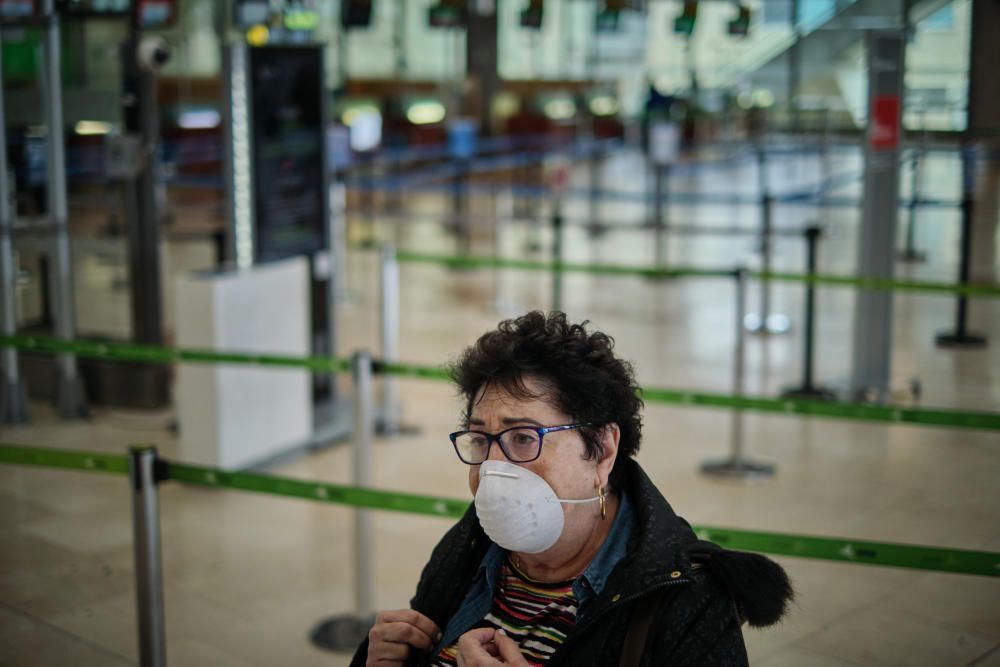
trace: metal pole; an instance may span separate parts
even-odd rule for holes
[[[773,224],[773,198],[770,193],[767,171],[766,153],[763,146],[759,146],[757,152],[761,208],[761,238],[762,272],[766,275],[760,279],[761,296],[759,313],[746,315],[744,325],[751,333],[763,335],[774,335],[787,333],[790,328],[789,318],[783,314],[770,312],[771,282],[767,275],[771,272]]]
[[[925,155],[925,147],[923,144],[915,150],[910,165],[910,173],[911,195],[908,205],[908,214],[906,234],[906,244],[904,250],[899,253],[898,259],[903,262],[922,263],[926,261],[926,253],[916,249],[915,238],[917,216],[920,197],[921,167]],[[925,142],[926,138],[926,131],[923,136]]]
[[[356,487],[369,488],[372,484],[372,448],[375,421],[373,391],[373,367],[371,355],[367,352],[362,351],[355,354],[353,358],[354,400],[353,482]],[[355,601],[356,611],[362,619],[372,615],[375,609],[373,550],[373,530],[371,510],[359,508],[355,510],[354,527]]]
[[[382,361],[393,364],[399,360],[400,350],[400,273],[395,247],[389,243],[381,247],[380,255],[381,311],[380,325]],[[395,378],[389,374],[382,374],[381,387],[379,425],[382,434],[397,434],[400,429],[400,406],[398,386]]]
[[[744,412],[742,408],[734,408],[731,432],[731,449],[730,456],[724,460],[704,462],[701,466],[701,472],[711,476],[747,480],[771,477],[775,470],[775,465],[751,461],[745,457],[743,420]],[[735,282],[735,333],[733,381],[733,396],[738,398],[743,396],[745,388],[746,330],[743,324],[746,316],[747,287],[748,273],[746,269],[741,267],[732,272]]]
[[[337,305],[342,295],[346,293],[346,189],[342,175],[335,175],[330,184],[328,195],[330,204],[328,240],[328,251],[330,263],[327,294],[328,323],[327,332],[330,358],[336,358],[339,348],[337,331],[338,325]],[[330,403],[335,411],[338,398],[337,373],[331,373],[329,377]]]
[[[668,191],[667,183],[668,183],[669,166],[662,164],[655,164],[655,184],[654,221],[656,233],[655,258],[656,266],[664,266],[667,262],[666,233],[667,229],[666,212],[666,205],[665,201]]]
[[[354,516],[354,556],[355,614],[342,614],[322,620],[309,632],[313,644],[323,649],[340,652],[353,651],[367,635],[374,621],[375,594],[374,589],[373,534],[371,510],[356,508]],[[376,420],[373,391],[373,360],[368,352],[362,351],[355,354],[352,359],[354,402],[354,422],[352,474],[354,486],[369,488],[372,483],[372,445]]]
[[[7,159],[6,131],[3,89],[0,85],[0,302],[0,324],[4,335],[11,336],[16,334],[16,285],[17,271],[15,265],[11,237],[14,211],[12,206]],[[26,388],[19,374],[17,349],[13,347],[4,347],[2,351],[3,379],[0,385],[0,423],[11,424],[27,423],[28,419]],[[0,34],[0,71],[2,71],[2,34]]]
[[[158,487],[157,452],[155,447],[131,447],[130,452],[129,473],[132,490],[133,540],[135,564],[137,616],[140,663],[141,667],[166,667],[166,644],[164,626],[164,611],[158,497]]]
[[[588,200],[589,221],[595,230],[599,228],[599,190],[601,186],[601,159],[600,154],[595,152],[588,162],[589,187]]]
[[[45,112],[48,131],[47,141],[48,157],[48,186],[47,191],[49,220],[54,229],[53,294],[56,305],[54,309],[56,336],[66,341],[72,341],[75,336],[74,296],[71,253],[69,237],[63,115],[62,111],[60,51],[60,27],[53,0],[44,0],[43,11],[48,18],[44,41],[44,87]],[[56,397],[56,407],[60,416],[67,419],[81,418],[87,414],[85,394],[77,366],[76,357],[71,353],[61,353],[58,357],[58,383]]]
[[[457,170],[453,195],[453,220],[454,228],[458,236],[459,252],[468,255],[471,251],[471,231],[468,216],[469,207],[468,196],[468,182],[470,166],[470,160],[465,158],[459,158],[456,163]]]
[[[733,395],[739,397],[743,396],[745,392],[746,329],[741,325],[746,315],[747,305],[747,270],[741,267],[735,274],[735,321],[733,387]],[[736,467],[744,465],[744,413],[742,409],[738,409],[733,412],[731,435],[731,463]]]
[[[552,306],[554,310],[559,311],[563,310],[562,304],[563,286],[563,273],[562,269],[563,255],[563,242],[564,222],[561,208],[561,199],[557,197],[554,201],[552,221],[553,229],[553,258],[552,287]]]
[[[832,392],[821,387],[814,386],[815,316],[815,294],[816,288],[814,283],[808,282],[805,289],[803,358],[803,378],[801,386],[785,390],[781,396],[788,398],[802,398],[818,400],[832,400],[836,397]],[[806,273],[811,276],[817,274],[817,255],[818,243],[822,233],[821,227],[811,226],[804,231],[807,244],[807,262]]]
[[[969,284],[971,267],[970,263],[974,211],[975,156],[972,148],[965,147],[963,151],[963,196],[961,206],[961,215],[962,219],[959,282],[962,286]],[[979,348],[987,346],[987,338],[981,334],[967,332],[968,298],[963,294],[958,297],[956,311],[956,322],[954,331],[942,333],[937,336],[936,340],[938,347],[957,348]]]

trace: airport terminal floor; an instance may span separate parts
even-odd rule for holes
[[[1000,551],[1000,455],[996,432],[746,412],[743,416],[747,453],[777,465],[775,477],[755,483],[723,482],[698,474],[699,463],[726,455],[734,416],[726,409],[647,403],[639,461],[679,514],[701,525],[990,551]],[[322,651],[309,643],[308,632],[322,619],[353,610],[352,508],[258,494],[164,483],[160,491],[168,662],[176,666],[348,665],[350,655]],[[0,664],[89,667],[138,664],[129,490],[124,477],[0,464]],[[1000,665],[1000,582],[997,578],[777,556],[798,591],[792,611],[780,625],[763,632],[744,628],[751,663],[762,666]],[[562,304],[572,320],[586,319],[615,338],[619,354],[633,362],[642,385],[725,392],[731,388],[734,313],[731,283],[714,279],[663,280],[567,273]],[[551,306],[548,273],[401,264],[400,360],[434,366],[446,362],[504,317]],[[969,326],[991,337],[984,350],[937,349],[933,337],[950,326],[955,302],[949,295],[897,292],[893,344],[893,403],[988,411],[1000,405],[1000,306],[995,299],[972,299]],[[400,250],[452,253],[457,241],[443,220],[451,201],[441,193],[406,193],[404,215],[350,214],[346,277],[337,310],[340,354],[379,347],[378,252],[369,242],[394,242]],[[461,413],[455,389],[440,380],[399,379],[405,429],[403,435],[376,438],[374,487],[469,500],[466,471],[447,440]],[[32,402],[30,424],[0,427],[0,442],[118,453],[133,443],[155,444],[168,459],[179,456],[173,411],[96,407],[84,421],[62,421],[44,402]],[[451,519],[376,511],[374,568],[377,608],[405,608],[433,546],[451,524]],[[800,378],[802,285],[774,283],[772,308],[792,316],[792,333],[748,340],[746,392],[771,396]],[[566,261],[647,264],[653,262],[653,232],[626,228],[646,215],[641,205],[602,200],[598,217],[609,222],[602,234],[568,223],[565,240]],[[818,289],[816,374],[820,382],[842,387],[849,369],[853,291],[833,286]],[[126,304],[111,241],[92,235],[91,244],[107,244],[103,264],[75,256],[82,338],[90,321],[112,330]],[[782,206],[776,212],[776,226],[797,228],[816,220],[828,230],[819,253],[822,271],[850,273],[859,215],[856,208]],[[922,211],[917,243],[930,254],[926,265],[899,266],[897,276],[952,281],[957,263],[957,210],[927,208]],[[552,240],[544,205],[532,222],[515,219],[501,227],[473,224],[472,253],[527,258],[547,259]],[[668,235],[668,264],[713,266],[755,262],[754,236]],[[757,181],[753,156],[733,156],[684,171],[671,180],[671,193],[752,190]],[[267,472],[296,478],[351,484],[351,448],[341,443],[277,464]],[[676,203],[667,208],[672,225],[757,227],[756,206]],[[165,245],[165,303],[172,303],[172,277],[211,263],[211,242],[182,237]],[[770,178],[776,192],[791,192],[817,183],[818,157],[792,155],[772,159]],[[623,150],[602,165],[608,188],[646,188],[642,158]],[[956,155],[943,152],[929,159],[928,197],[954,197],[960,173]],[[847,174],[831,195],[859,195],[861,153],[847,148],[833,154],[834,173]],[[469,218],[512,217],[516,205],[508,195],[475,196]],[[805,247],[799,236],[776,240],[775,270],[802,270]],[[569,198],[564,208],[567,221],[587,215],[588,200]],[[586,186],[586,168],[575,168],[571,185]],[[750,305],[756,307],[757,287],[751,284]],[[171,224],[183,230],[183,214]]]

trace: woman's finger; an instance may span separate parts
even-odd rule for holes
[[[434,643],[430,637],[421,630],[410,624],[403,622],[393,622],[382,625],[379,629],[378,634],[380,639],[384,641],[406,644],[410,645],[422,650],[430,650]]]
[[[512,639],[501,629],[495,633],[494,641],[499,652],[499,656],[505,664],[518,665],[526,665],[528,664],[521,653],[518,644]]]
[[[492,643],[496,632],[494,628],[476,628],[465,633],[459,638],[457,647],[460,660],[459,664],[465,667],[471,667],[476,665],[495,664],[496,660],[486,649],[486,645]]]
[[[433,641],[437,641],[440,634],[440,629],[434,621],[417,611],[412,609],[402,609],[382,612],[378,615],[377,620],[385,623],[400,622],[406,623],[415,627],[424,633]]]

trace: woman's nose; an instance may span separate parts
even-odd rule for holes
[[[508,460],[501,447],[499,441],[494,441],[491,446],[488,453],[487,460],[508,461]]]

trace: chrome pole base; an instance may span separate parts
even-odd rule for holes
[[[310,631],[310,639],[314,646],[328,651],[353,653],[368,634],[369,630],[374,624],[374,617],[364,618],[352,615],[339,615],[322,621]]]
[[[74,377],[59,377],[55,405],[58,415],[64,419],[80,419],[89,416],[89,410],[87,406],[86,393],[81,379],[78,375]]]
[[[27,404],[27,394],[25,385],[22,379],[12,380],[7,379],[0,383],[0,423],[11,425],[28,423],[29,419]]]
[[[751,481],[768,479],[775,474],[775,466],[771,464],[756,462],[735,458],[702,463],[699,470],[706,475],[719,478]]]
[[[790,318],[786,315],[778,313],[773,313],[767,316],[763,321],[760,315],[755,313],[749,313],[743,320],[744,328],[749,332],[756,335],[780,335],[788,333],[791,328],[791,323]]]

